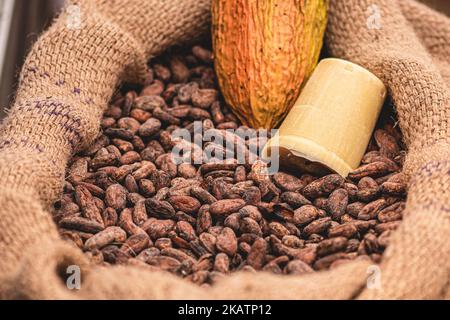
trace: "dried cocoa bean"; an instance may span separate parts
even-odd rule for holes
[[[96,233],[102,231],[104,228],[103,223],[100,223],[93,220],[75,216],[69,216],[71,217],[67,217],[60,220],[59,225],[60,227],[64,228],[77,230],[88,233]]]
[[[294,215],[293,221],[296,225],[301,226],[308,224],[315,220],[318,217],[319,213],[316,207],[315,207],[311,205],[305,205],[299,208],[300,209],[295,210]]]
[[[129,237],[121,247],[121,251],[125,252],[131,256],[136,256],[142,251],[150,246],[151,244],[150,240],[147,234],[146,234],[140,233],[142,234],[136,234]]]
[[[362,220],[366,220],[373,219],[377,218],[378,213],[387,206],[386,200],[382,199],[380,199],[372,202],[366,205],[358,214],[358,219]]]
[[[75,188],[75,198],[81,210],[84,217],[88,219],[92,220],[102,225],[104,224],[102,218],[101,213],[96,204],[92,195],[86,187],[80,185]]]
[[[314,272],[314,271],[309,265],[304,262],[300,260],[291,260],[287,265],[284,270],[286,274],[293,275],[301,275]]]
[[[236,253],[237,249],[237,241],[236,236],[233,230],[229,228],[225,227],[222,231],[217,237],[216,247],[220,252],[224,252],[225,253],[231,257]]]
[[[331,225],[331,220],[328,216],[327,218],[322,218],[314,221],[308,224],[303,230],[303,234],[308,237],[309,236],[313,234],[320,234],[326,231]]]
[[[281,201],[286,203],[290,205],[292,208],[296,209],[302,206],[309,205],[311,205],[311,202],[302,195],[300,193],[294,192],[283,192],[280,198]]]
[[[107,206],[119,211],[125,208],[126,206],[126,200],[127,192],[125,188],[121,185],[119,184],[114,184],[107,188],[106,192],[105,193],[105,202]]]
[[[149,226],[147,230],[146,231],[152,240],[156,240],[160,238],[164,238],[168,237],[170,231],[172,231],[175,227],[175,222],[171,220],[154,220]]]
[[[235,212],[237,212],[245,205],[245,201],[244,201],[240,199],[228,199],[224,200],[220,200],[214,203],[212,203],[209,210],[212,215],[223,216],[225,216]]]
[[[358,231],[357,227],[353,224],[347,223],[348,224],[344,224],[336,226],[330,228],[328,232],[328,236],[331,238],[336,237],[341,237],[350,238],[354,236]]]
[[[343,237],[337,237],[335,238],[327,239],[320,242],[317,247],[317,254],[319,257],[323,257],[340,251],[344,251],[346,248],[348,242],[347,238]]]
[[[301,189],[305,186],[303,183],[303,181],[294,176],[284,173],[280,172],[273,175],[273,179],[276,185],[281,189],[285,191],[297,191]]]
[[[222,253],[218,253],[216,257],[214,263],[214,270],[223,273],[228,273],[230,268],[230,262],[229,258],[226,254]]]
[[[364,202],[368,202],[371,201],[376,198],[380,190],[379,186],[375,180],[369,177],[364,177],[359,181],[358,186],[358,190],[357,195],[358,199]]]
[[[318,197],[328,195],[336,189],[341,187],[344,183],[344,179],[340,176],[336,174],[331,174],[316,180],[315,180],[303,188],[302,192],[307,198],[314,199]]]
[[[385,162],[378,161],[376,162],[371,163],[362,166],[350,173],[349,176],[350,179],[357,180],[361,179],[365,177],[379,177],[395,171],[397,170],[397,168]]]
[[[217,240],[216,236],[206,232],[205,232],[201,234],[200,233],[199,239],[200,243],[208,252],[213,254],[216,252],[216,248],[215,248],[217,241]]]
[[[258,238],[253,244],[247,258],[247,263],[256,270],[260,270],[263,266],[265,263],[268,246],[266,241],[262,238]]]
[[[328,211],[332,216],[333,219],[339,219],[346,211],[346,210],[348,203],[348,192],[344,189],[341,188],[334,191],[333,191],[328,199],[327,206]]]
[[[187,241],[191,241],[195,239],[196,238],[196,234],[192,225],[187,222],[183,221],[179,221],[176,225],[176,230],[179,236]]]
[[[211,50],[196,45],[192,50],[176,49],[152,61],[143,87],[132,85],[127,92],[118,91],[109,104],[101,124],[103,130],[90,147],[74,156],[69,166],[63,196],[55,204],[54,217],[63,238],[82,249],[92,263],[131,265],[169,271],[201,285],[211,285],[225,273],[243,270],[250,272],[260,270],[278,274],[300,274],[339,266],[355,259],[379,262],[393,232],[400,224],[405,206],[407,180],[401,172],[405,156],[401,135],[391,118],[382,115],[361,166],[349,175],[348,181],[336,174],[315,177],[311,174],[281,171],[270,176],[267,164],[259,158],[257,150],[267,143],[270,133],[259,129],[254,136],[226,106],[221,104],[213,67]],[[185,157],[193,163],[177,163],[172,154],[174,146],[185,148]],[[184,129],[191,136],[181,139],[172,134],[179,129]],[[205,132],[215,137],[201,145],[195,144],[203,140]],[[203,126],[201,132],[196,128],[199,123]]]

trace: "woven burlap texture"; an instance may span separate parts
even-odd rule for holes
[[[212,299],[285,299],[450,298],[450,109],[449,98],[450,76],[450,23],[449,19],[412,0],[331,0],[326,44],[331,55],[353,61],[368,68],[383,80],[388,87],[399,115],[400,125],[409,149],[405,166],[409,188],[405,218],[401,226],[394,234],[380,266],[381,287],[367,286],[369,271],[373,270],[368,262],[356,261],[326,272],[297,277],[284,277],[265,274],[238,274],[225,278],[211,288],[200,288],[174,276],[135,266],[102,267],[90,265],[81,252],[60,240],[48,209],[62,191],[67,162],[73,154],[90,144],[97,135],[102,112],[118,83],[124,80],[142,81],[147,59],[174,45],[208,32],[210,5],[209,0],[114,0],[88,1],[84,0],[65,10],[33,47],[23,67],[16,99],[0,131],[0,298],[47,299]],[[82,285],[80,290],[69,290],[63,280],[69,265],[78,265],[81,270]]]

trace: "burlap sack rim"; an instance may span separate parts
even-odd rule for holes
[[[355,275],[353,285],[343,287],[350,288],[341,298],[362,297],[372,297],[367,294],[360,295],[359,293],[363,290],[366,283],[367,273],[366,275],[367,264],[363,262],[352,262],[333,271],[323,272],[313,276],[288,279],[290,283],[300,281],[298,285],[316,292],[317,296],[327,297],[331,291],[335,293],[337,287],[349,279],[344,278],[334,282],[337,275],[342,274],[349,270]],[[259,292],[255,294],[255,290],[259,290],[259,284],[249,280],[251,278],[256,279],[261,277],[261,275],[252,275],[250,278],[245,275],[234,275],[218,284],[215,288],[206,290],[204,289],[198,290],[192,285],[182,284],[181,280],[176,279],[175,283],[180,285],[186,289],[186,298],[190,297],[189,291],[195,292],[195,298],[210,297],[227,297],[240,296],[247,297],[247,295],[253,297],[268,294],[269,298],[273,298],[270,292]],[[9,282],[12,287],[19,288],[21,283],[24,284],[23,291],[16,291],[27,293],[26,297],[34,297],[53,298],[62,297],[79,298],[79,294],[73,295],[67,292],[66,288],[56,284],[56,275],[50,276],[49,282],[55,284],[47,291],[43,288],[34,291],[30,289],[36,284],[43,283],[42,279],[38,279],[24,275],[21,271],[34,269],[33,263],[29,263],[33,260],[33,253],[24,256],[24,261],[30,261],[24,263],[21,268],[15,273],[17,277],[8,278],[4,283]],[[78,250],[70,248],[56,241],[48,246],[54,255],[49,255],[57,260],[50,265],[56,267],[60,263],[65,266],[68,263],[76,262],[85,265],[85,259]],[[433,161],[441,163],[442,155],[448,155],[448,137],[443,136],[443,142],[432,141],[433,145],[427,148],[432,151],[435,150],[438,152],[418,156],[419,160],[411,161],[414,163],[428,163],[422,166],[424,171],[427,171],[427,166]],[[92,291],[92,298],[99,297],[107,297],[111,295],[113,291],[106,291],[113,289],[106,286],[104,293]],[[265,281],[270,282],[274,280],[281,282],[288,282],[286,278],[280,279],[275,276],[270,276],[262,275]],[[401,295],[412,296],[422,294],[417,292],[408,292],[408,288],[399,288],[406,291],[398,293]],[[12,288],[11,287],[0,285],[0,289],[1,295],[9,296],[5,293]],[[102,268],[93,268],[87,267],[88,278],[94,273],[98,276],[95,271]],[[410,6],[422,12],[429,12],[424,7],[415,4]],[[393,296],[392,292],[387,293],[378,293],[371,296],[386,297]],[[106,273],[114,274],[115,269],[123,271],[123,267],[111,267]],[[322,287],[314,288],[310,283],[315,282],[310,279],[317,279],[317,283],[320,283]],[[409,2],[404,0],[399,0],[399,4],[403,4],[410,11]],[[439,180],[444,171],[445,167],[440,171],[434,171],[439,175],[435,177]],[[390,249],[388,249],[385,257],[387,260],[391,259]],[[87,291],[82,290],[81,297],[85,291],[84,296],[89,297],[89,290]],[[64,257],[69,258],[74,256],[79,256],[73,260],[65,260]],[[247,283],[247,289],[242,287],[241,282]],[[416,172],[417,168],[413,166],[410,172]],[[357,8],[357,4],[351,3],[348,5]],[[376,2],[384,5],[385,1],[380,1]],[[48,197],[40,195],[40,200]],[[442,286],[442,295],[446,289]],[[18,191],[23,187],[19,184]],[[137,268],[131,268],[130,273],[135,271],[131,270]],[[141,52],[148,52],[148,50],[143,50]],[[14,294],[10,290],[9,295]],[[103,18],[101,14],[97,17]],[[334,297],[340,296],[336,293]],[[339,9],[344,9],[344,5]],[[63,281],[59,283],[63,286]],[[303,296],[300,292],[298,296]],[[80,116],[84,115],[81,111]],[[399,234],[398,230],[395,234]],[[61,257],[60,253],[64,253]],[[320,293],[316,291],[324,291]],[[310,296],[314,296],[313,292]],[[335,48],[335,51],[340,51]],[[413,178],[416,175],[412,174]],[[424,205],[424,210],[427,209]],[[144,273],[148,276],[149,273]],[[170,278],[173,276],[166,276]],[[145,293],[139,292],[144,295]],[[21,101],[22,99],[16,100]],[[201,4],[207,6],[203,3]]]

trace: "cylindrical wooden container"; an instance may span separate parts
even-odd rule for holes
[[[386,96],[386,89],[382,81],[370,72],[360,66],[344,60],[331,58],[322,60],[304,88],[299,98],[281,126],[274,138],[270,140],[265,149],[265,154],[270,155],[273,147],[279,147],[280,163],[284,166],[298,168],[305,171],[316,173],[323,173],[331,169],[344,177],[351,171],[358,167],[366,149]]]

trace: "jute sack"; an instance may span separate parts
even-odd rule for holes
[[[63,12],[34,46],[23,67],[16,99],[0,131],[0,298],[51,299],[55,298],[68,299],[138,298],[145,299],[265,299],[450,298],[449,280],[450,270],[450,118],[449,90],[450,78],[450,20],[412,0],[331,0],[326,44],[333,56],[349,59],[368,68],[381,78],[389,88],[399,115],[400,125],[409,149],[405,167],[409,182],[409,191],[405,218],[400,228],[396,231],[386,252],[378,274],[381,286],[367,286],[369,263],[361,261],[349,263],[334,270],[298,277],[286,277],[263,274],[237,274],[226,278],[210,289],[201,288],[168,274],[131,266],[102,267],[90,265],[81,252],[61,241],[48,210],[61,192],[67,163],[73,154],[91,143],[98,133],[101,115],[118,82],[122,80],[142,81],[146,60],[174,44],[188,40],[207,32],[209,23],[209,0],[114,0],[83,1]],[[80,290],[69,290],[65,282],[66,272],[69,265],[80,266],[82,283]]]

